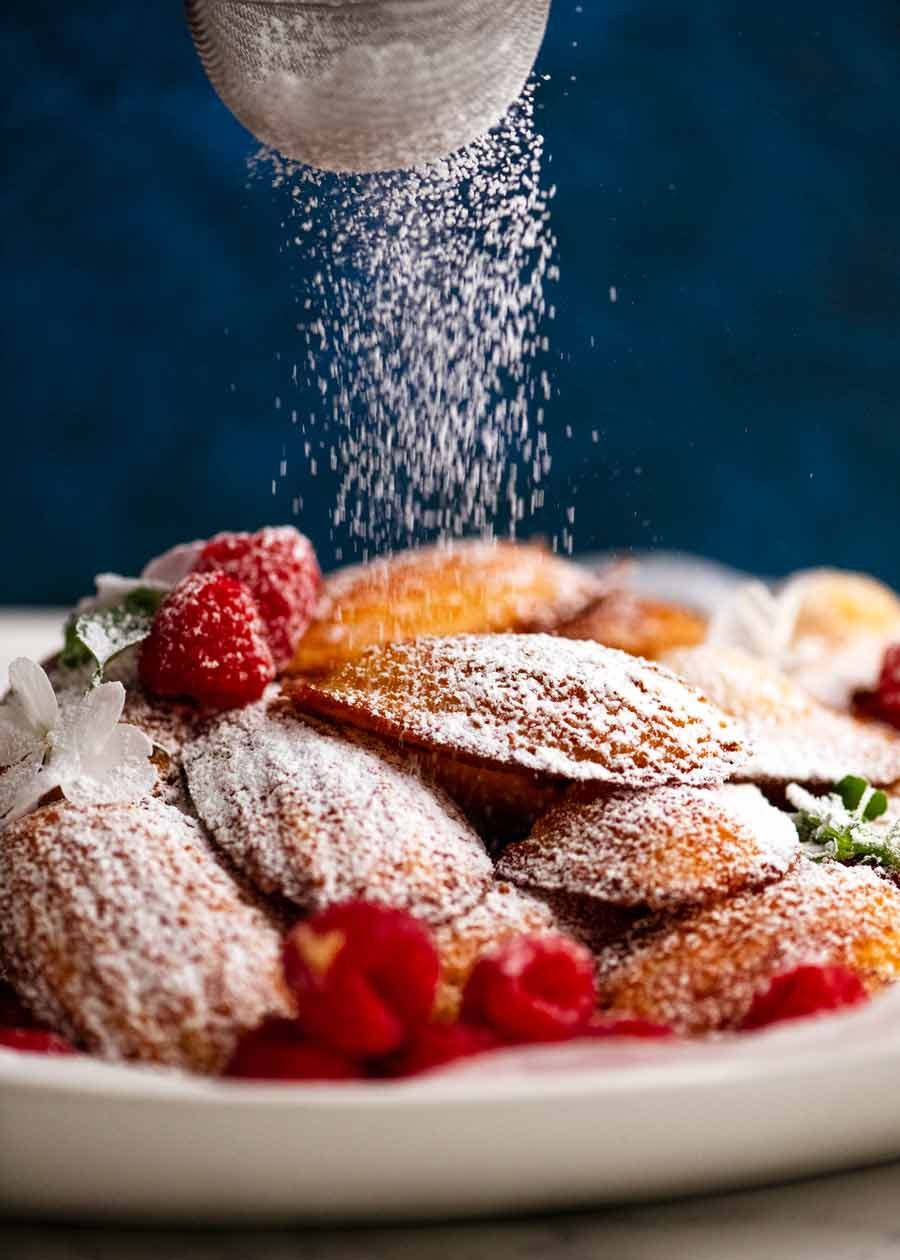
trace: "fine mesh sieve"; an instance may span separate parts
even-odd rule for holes
[[[250,131],[288,157],[330,170],[367,171],[411,167],[449,154],[490,129],[517,98],[531,70],[545,30],[551,0],[185,0],[188,23],[207,75],[223,101]]]

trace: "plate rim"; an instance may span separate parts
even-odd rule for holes
[[[707,1040],[654,1043],[626,1039],[501,1050],[479,1062],[497,1064],[523,1052],[539,1070],[511,1067],[505,1073],[480,1070],[471,1063],[409,1080],[382,1082],[370,1080],[313,1084],[245,1081],[193,1075],[178,1069],[142,1064],[108,1063],[88,1055],[60,1058],[0,1050],[0,1091],[7,1089],[62,1098],[78,1096],[141,1104],[166,1102],[237,1109],[258,1107],[369,1108],[428,1106],[440,1108],[468,1103],[544,1103],[551,1099],[598,1098],[627,1094],[703,1088],[707,1086],[752,1087],[763,1080],[767,1085],[826,1074],[835,1065],[845,1072],[894,1063],[900,1066],[900,992],[872,999],[878,1015],[889,1004],[895,1017],[892,1035],[854,1038],[853,1030],[871,1010],[838,1012],[800,1023]],[[568,1054],[580,1044],[596,1047],[598,1062],[582,1066],[553,1066],[553,1057]],[[623,1048],[632,1058],[621,1062]]]

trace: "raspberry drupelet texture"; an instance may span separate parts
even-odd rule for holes
[[[435,1003],[439,974],[439,957],[427,931],[409,914],[363,902],[348,902],[331,908],[292,929],[284,944],[285,980],[297,999],[297,1024],[312,1041],[356,1058],[382,1057],[396,1052],[430,1017]]]
[[[249,1080],[286,1081],[335,1081],[360,1079],[364,1074],[360,1065],[349,1057],[306,1040],[295,1022],[287,1019],[272,1018],[242,1037],[225,1071],[225,1076]]]
[[[894,725],[900,727],[900,643],[887,648],[883,662],[875,697],[878,715]]]
[[[562,936],[521,936],[482,957],[473,970],[465,989],[462,1008],[463,1018],[472,1023],[488,1027],[500,1036],[516,1042],[558,1041],[577,1036],[586,1029],[595,1003],[595,978],[591,956],[582,946]]]
[[[480,1055],[500,1047],[503,1042],[489,1029],[462,1023],[433,1023],[420,1028],[402,1050],[387,1062],[386,1075],[399,1078],[419,1075],[446,1066],[455,1061]]]
[[[241,707],[259,699],[276,673],[264,626],[251,593],[239,580],[224,572],[190,574],[179,582],[160,607],[140,654],[139,671],[142,683],[151,694],[166,697],[188,697],[210,708],[223,709]]]
[[[215,536],[206,543],[195,566],[195,572],[224,571],[242,582],[253,596],[265,627],[269,646],[277,668],[282,669],[290,663],[296,648],[313,615],[321,583],[321,574],[312,545],[307,538],[292,527],[267,527],[255,533],[223,533]]]
[[[74,1055],[79,1052],[69,1042],[53,1033],[43,1029],[35,1028],[1,1027],[0,1032],[0,1048],[25,1053],[37,1054],[54,1057]]]
[[[868,1000],[867,991],[857,975],[843,966],[801,965],[774,978],[767,990],[755,997],[741,1025],[742,1030],[748,1031],[762,1028],[780,1022],[822,1014],[857,1005]]]

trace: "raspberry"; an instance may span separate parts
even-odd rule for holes
[[[489,1027],[502,1037],[521,1042],[554,1041],[576,1036],[586,1028],[595,1003],[594,971],[591,956],[583,947],[564,937],[538,936],[520,936],[484,956],[476,963],[467,983],[463,999],[463,1015],[469,1021]]]
[[[900,728],[900,644],[888,648],[883,661],[882,668],[874,699],[878,715]]]
[[[611,1014],[598,1014],[592,1018],[584,1034],[591,1039],[607,1039],[628,1038],[654,1040],[674,1037],[674,1030],[668,1026],[637,1017],[625,1016],[618,1016]]]
[[[867,992],[856,974],[841,966],[802,965],[775,977],[767,990],[755,997],[741,1025],[742,1030],[753,1030],[783,1021],[811,1016],[856,1005],[867,1000]]]
[[[225,1075],[234,1078],[281,1081],[322,1080],[332,1081],[358,1079],[363,1075],[361,1067],[346,1056],[306,1041],[294,1021],[273,1018],[242,1037],[225,1071]]]
[[[297,645],[312,617],[321,581],[321,574],[312,545],[307,538],[292,527],[268,527],[256,533],[222,533],[207,541],[194,567],[196,572],[224,571],[243,582],[254,598],[265,626],[270,648],[277,667],[281,669],[290,663]]]
[[[294,928],[284,943],[285,978],[297,997],[298,1024],[312,1040],[354,1057],[381,1057],[397,1051],[407,1040],[411,1032],[427,1022],[434,1006],[439,974],[439,958],[426,930],[407,913],[361,902],[348,902],[331,908]]]
[[[20,1052],[53,1056],[65,1056],[78,1054],[77,1050],[69,1042],[47,1030],[31,1028],[1,1027],[0,1032],[0,1047]]]
[[[395,1077],[408,1077],[434,1070],[457,1060],[476,1056],[497,1048],[502,1044],[490,1030],[462,1023],[426,1025],[414,1033],[408,1045],[389,1061],[386,1067],[386,1074]]]
[[[140,679],[149,692],[162,696],[186,696],[212,708],[236,708],[258,700],[275,676],[275,668],[256,605],[245,585],[226,573],[192,574],[182,580],[164,600],[142,645],[139,660]]]

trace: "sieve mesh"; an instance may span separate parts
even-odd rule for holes
[[[294,0],[186,0],[187,20],[207,75],[225,104],[258,138],[286,156],[324,169],[366,171],[413,167],[451,153],[480,136],[497,123],[524,87],[543,37],[550,0],[333,0],[325,3],[299,3]]]

